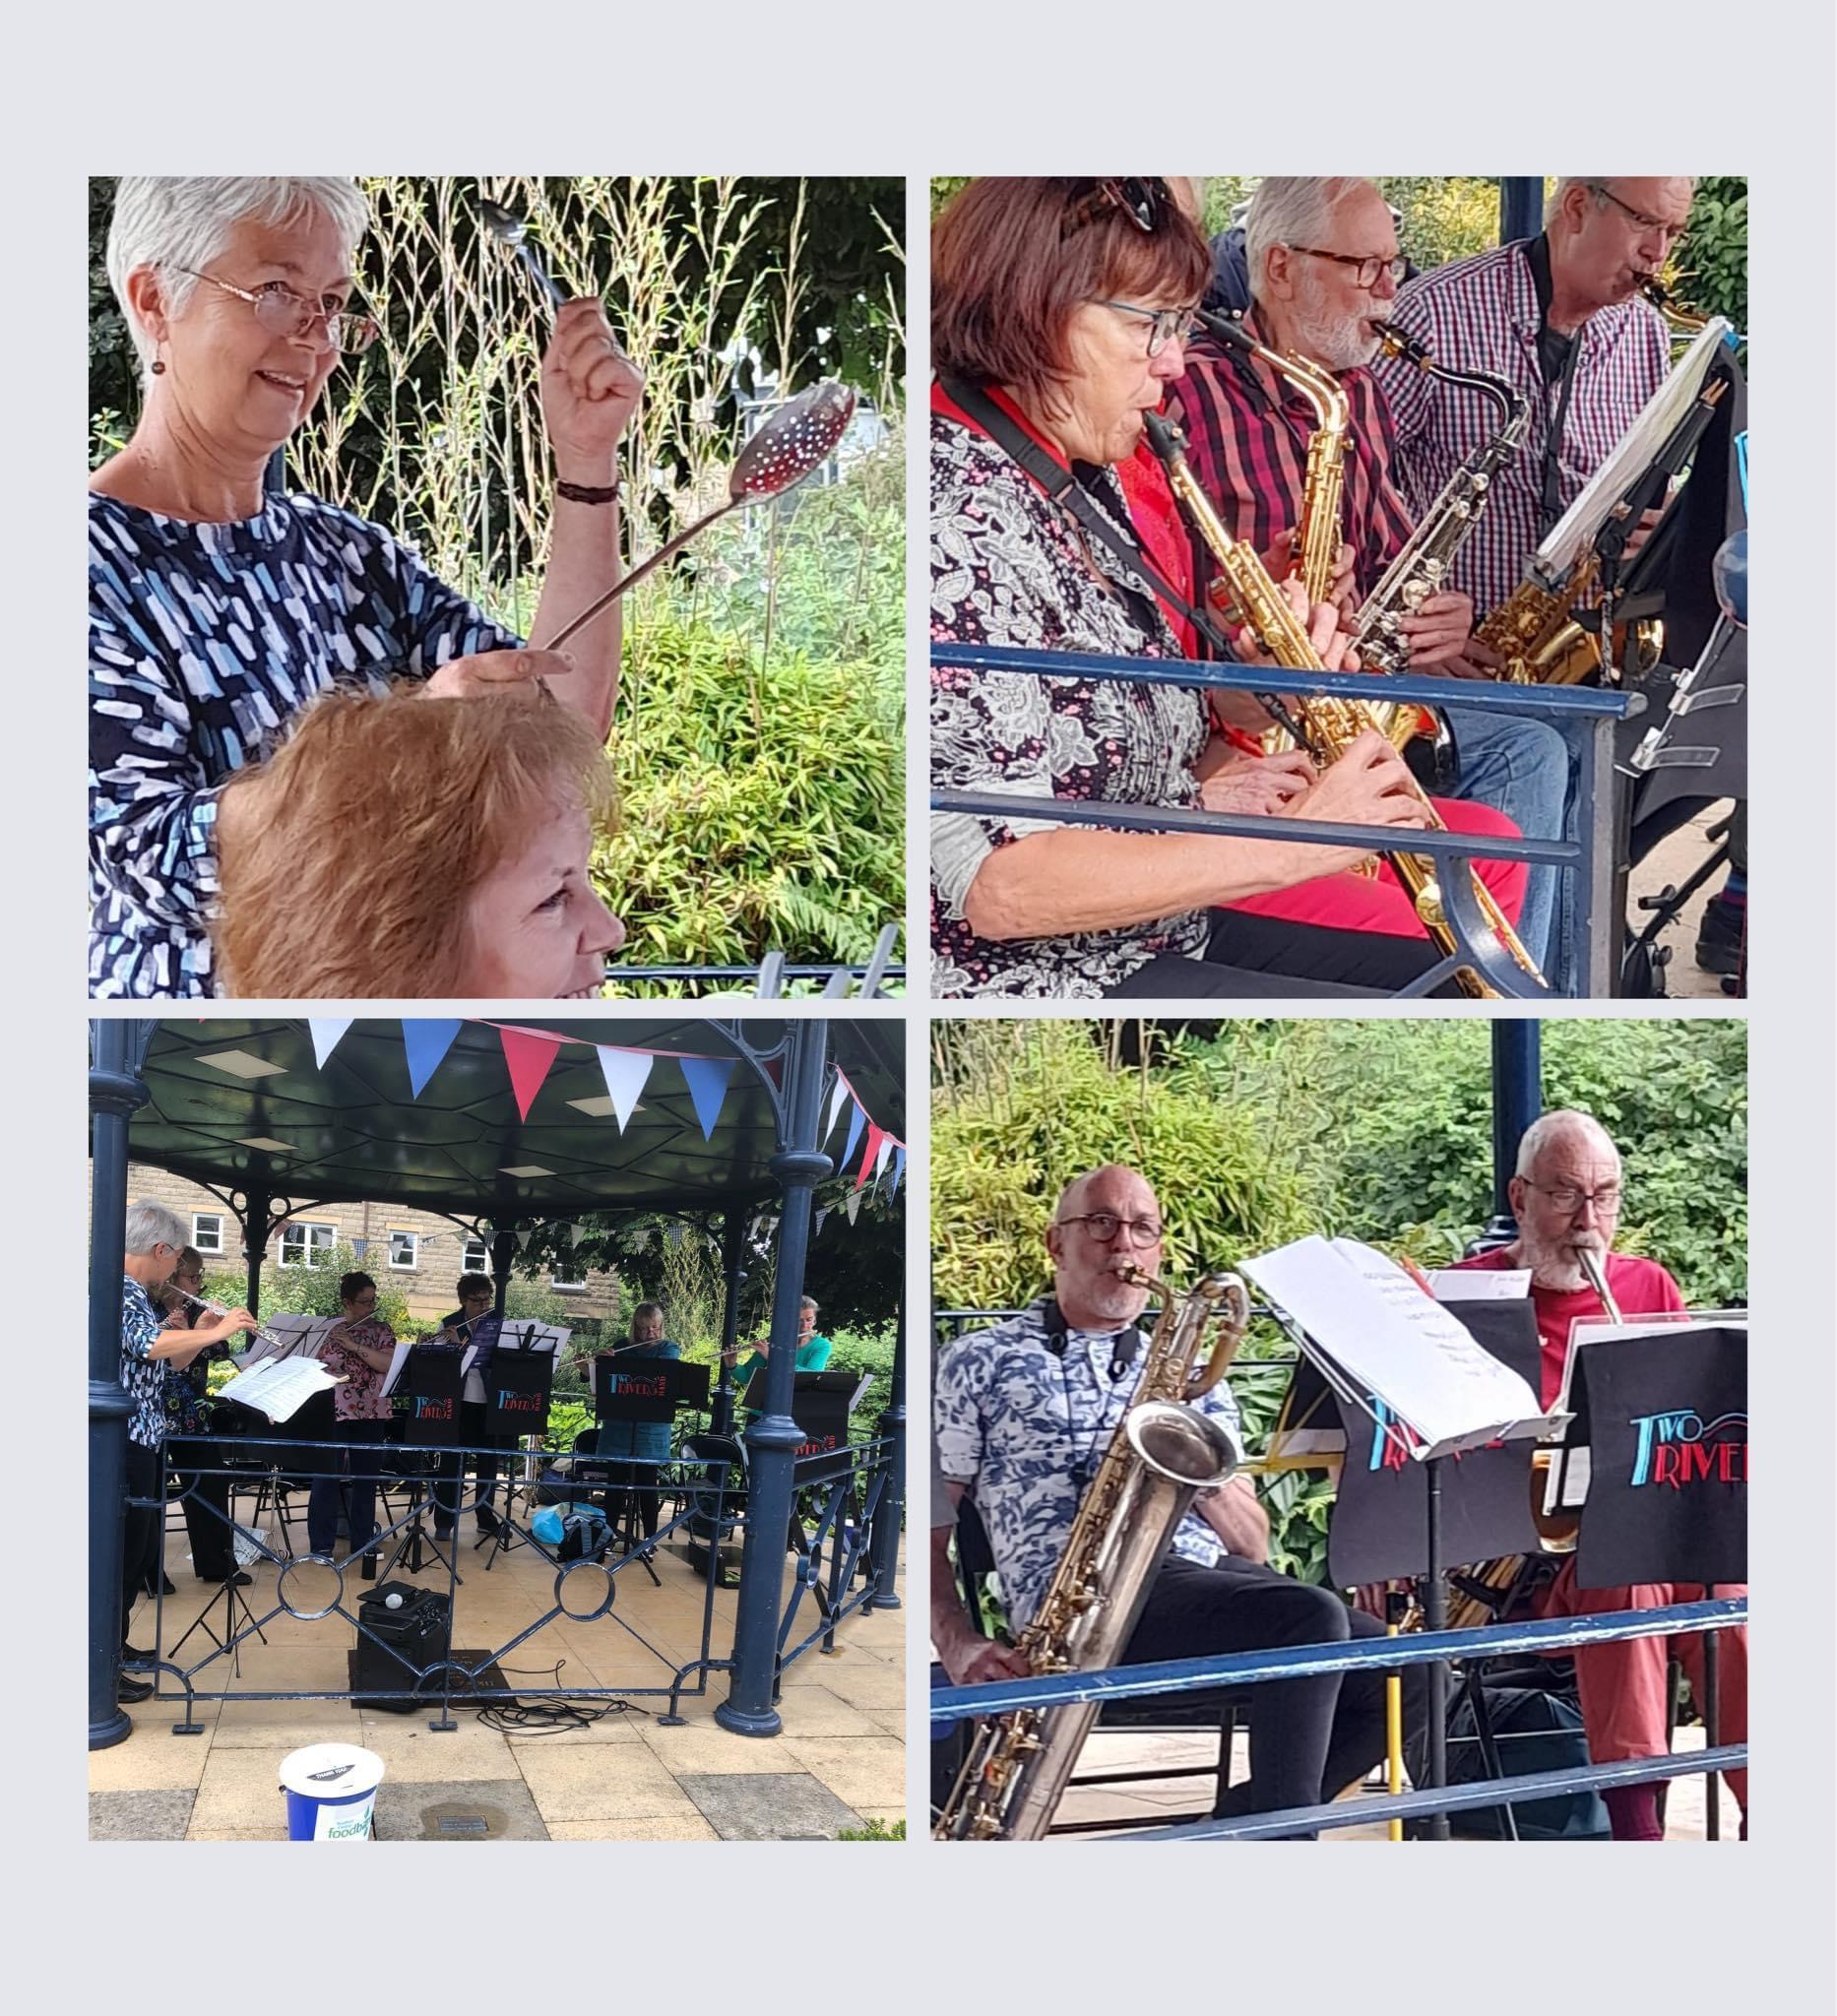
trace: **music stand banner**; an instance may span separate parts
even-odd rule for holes
[[[1408,1454],[1409,1430],[1369,1394],[1371,1413],[1336,1397],[1333,1403],[1345,1433],[1346,1451],[1328,1523],[1328,1569],[1333,1584],[1348,1587],[1423,1574],[1426,1569],[1427,1478],[1425,1467]],[[1540,1544],[1532,1515],[1530,1478],[1533,1443],[1521,1440],[1488,1445],[1439,1459],[1442,1562],[1452,1567],[1535,1550]],[[1531,1300],[1489,1298],[1446,1305],[1481,1347],[1537,1389],[1539,1345]]]
[[[794,1454],[794,1477],[799,1485],[821,1482],[847,1474],[854,1464],[849,1426],[850,1417],[867,1382],[852,1371],[798,1373],[794,1376],[792,1415],[803,1438]]]
[[[495,1353],[483,1377],[486,1389],[486,1426],[490,1433],[545,1436],[550,1403],[554,1357],[547,1352],[509,1351]]]
[[[601,1419],[633,1422],[669,1422],[674,1413],[674,1383],[669,1375],[679,1368],[670,1360],[650,1360],[639,1363],[625,1363],[607,1354],[594,1359],[594,1392],[596,1417]]]
[[[1586,1428],[1589,1451],[1588,1488],[1577,1554],[1577,1587],[1595,1589],[1649,1583],[1739,1583],[1746,1580],[1747,1393],[1745,1329],[1711,1326],[1594,1343],[1577,1353],[1573,1380],[1577,1434]]]
[[[463,1380],[460,1351],[449,1349],[414,1349],[410,1352],[398,1395],[398,1423],[402,1440],[412,1446],[447,1446],[459,1442],[460,1404]]]

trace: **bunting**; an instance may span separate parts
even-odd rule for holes
[[[308,1018],[308,1024],[314,1049],[316,1066],[322,1067],[336,1047],[339,1041],[351,1025],[353,1018]]]
[[[889,1202],[896,1196],[907,1166],[907,1150],[902,1147],[895,1150],[893,1166],[889,1183]]]
[[[853,1226],[856,1223],[861,1203],[860,1191],[857,1187],[850,1193],[846,1201],[845,1209],[849,1223]]]
[[[412,1098],[417,1099],[452,1045],[462,1025],[458,1019],[404,1019],[402,1026]]]
[[[560,1038],[504,1027],[499,1030],[500,1040],[521,1120],[527,1119],[530,1108],[560,1047]]]
[[[720,1059],[683,1055],[678,1060],[705,1141],[711,1139],[736,1059]]]
[[[850,1166],[867,1123],[867,1116],[863,1107],[856,1102],[852,1110],[847,1143],[837,1166],[839,1171],[844,1170]]]
[[[651,1053],[618,1049],[599,1044],[597,1051],[608,1095],[612,1102],[617,1125],[622,1133],[650,1075],[655,1059]]]
[[[882,1131],[875,1122],[868,1121],[866,1127],[866,1143],[854,1188],[857,1191],[866,1183],[870,1174],[875,1173],[877,1168],[877,1158],[883,1139]]]

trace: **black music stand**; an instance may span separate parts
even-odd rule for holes
[[[1718,1584],[1746,1581],[1747,1382],[1745,1327],[1708,1320],[1668,1324],[1642,1335],[1602,1338],[1571,1350],[1567,1386],[1572,1418],[1561,1445],[1559,1479],[1568,1475],[1580,1451],[1588,1458],[1575,1567],[1578,1588],[1600,1588],[1641,1583],[1698,1584],[1712,1600]],[[1703,1722],[1707,1748],[1719,1746],[1719,1632],[1705,1630]],[[1713,1773],[1706,1785],[1705,1836],[1720,1839],[1719,1796]]]
[[[416,1345],[410,1349],[397,1378],[384,1389],[394,1405],[398,1446],[442,1451],[457,1441],[463,1378],[460,1350],[444,1345]],[[427,1531],[425,1516],[430,1482],[436,1491],[442,1482],[437,1461],[434,1479],[411,1479],[408,1522],[377,1578],[386,1582],[407,1556],[407,1572],[416,1576],[424,1570],[423,1549],[448,1569],[456,1588],[463,1580],[458,1571],[458,1495],[463,1486],[463,1470],[456,1483],[450,1554],[443,1546],[440,1534]]]
[[[597,1426],[672,1425],[678,1410],[705,1412],[709,1405],[709,1367],[668,1358],[643,1358],[614,1352],[597,1355],[594,1360],[594,1400]],[[642,1486],[630,1475],[620,1486],[607,1485],[607,1509],[615,1540],[622,1540],[622,1557],[636,1556],[655,1585],[662,1586],[652,1559],[652,1544],[640,1534],[637,1495]],[[603,1463],[623,1462],[628,1467],[638,1459],[598,1454],[597,1460]],[[662,1490],[661,1468],[652,1488]]]
[[[555,1351],[516,1346],[514,1326],[506,1324],[482,1375],[485,1388],[486,1433],[512,1437],[512,1448],[518,1438],[535,1437],[539,1446],[546,1438],[556,1357]],[[512,1507],[520,1482],[505,1468],[503,1515],[493,1531],[478,1536],[474,1548],[490,1544],[484,1567],[487,1573],[500,1553],[534,1544],[532,1536],[515,1522]]]

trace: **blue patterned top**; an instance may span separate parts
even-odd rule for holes
[[[162,1330],[162,1320],[141,1284],[124,1275],[119,1377],[131,1400],[128,1433],[130,1442],[158,1450],[166,1432],[166,1360],[150,1358],[149,1352]]]
[[[521,641],[432,575],[412,551],[381,529],[307,494],[271,498],[258,518],[226,524],[197,524],[160,516],[92,492],[89,499],[91,747],[90,792],[91,993],[97,998],[205,995],[214,991],[207,918],[218,885],[211,840],[219,788],[240,769],[269,753],[288,720],[318,693],[338,683],[381,690],[392,678],[424,678],[456,657],[516,646]]]
[[[938,1355],[933,1384],[934,1440],[938,1468],[949,1480],[971,1486],[993,1552],[1010,1628],[1017,1631],[1029,1621],[1046,1593],[1081,1500],[1146,1369],[1144,1355],[1112,1379],[1116,1333],[1071,1329],[1062,1359],[1049,1351],[1045,1297],[1000,1324],[955,1341]],[[1172,1553],[1201,1565],[1213,1565],[1227,1550],[1212,1528],[1192,1510],[1175,1531]],[[1241,1446],[1242,1432],[1236,1402],[1223,1383],[1192,1404],[1221,1418]]]

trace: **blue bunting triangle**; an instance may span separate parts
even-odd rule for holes
[[[837,1165],[838,1170],[846,1170],[852,1161],[867,1122],[864,1108],[857,1102],[852,1108],[847,1144]]]
[[[711,1139],[736,1060],[683,1056],[678,1059],[705,1141]]]
[[[458,1019],[405,1019],[402,1024],[412,1097],[417,1099],[456,1039],[462,1025]]]
[[[904,1148],[898,1148],[895,1152],[889,1186],[889,1201],[896,1195],[906,1167],[907,1152]]]

